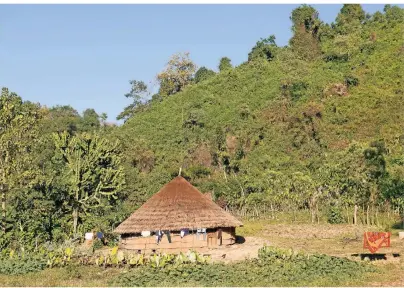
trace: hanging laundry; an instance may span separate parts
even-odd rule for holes
[[[203,240],[206,241],[207,237],[207,229],[205,228],[200,229],[202,230],[203,236]]]
[[[202,228],[198,228],[197,231],[196,235],[196,239],[199,240],[199,237],[202,233]]]
[[[181,237],[182,238],[189,234],[189,229],[188,228],[185,228],[181,229],[180,233]]]
[[[151,235],[151,231],[142,231],[141,233],[142,237],[149,237]]]
[[[160,242],[163,235],[163,231],[159,230],[157,231],[156,232],[156,243],[159,244],[159,242]]]
[[[166,230],[168,231],[164,231],[164,232],[167,236],[168,242],[171,243],[171,238],[170,231]]]

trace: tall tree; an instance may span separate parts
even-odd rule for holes
[[[383,184],[383,193],[384,198],[397,208],[401,212],[403,229],[404,229],[404,135],[401,144],[400,142],[398,152],[390,161],[388,176],[385,180]]]
[[[276,39],[274,35],[272,35],[267,38],[263,39],[260,39],[252,49],[250,53],[248,55],[248,61],[251,61],[258,58],[265,59],[269,61],[273,59],[274,57],[274,51],[277,46],[275,40]]]
[[[215,74],[216,73],[212,70],[205,68],[207,67],[202,67],[198,69],[198,70],[195,74],[195,83],[198,83],[206,80],[214,76]]]
[[[37,124],[41,116],[41,111],[39,106],[28,102],[23,102],[21,98],[15,93],[10,93],[7,88],[2,88],[2,92],[0,98],[0,185],[2,209],[2,231],[6,232],[7,193],[15,189],[20,185],[29,185],[30,181],[33,177],[34,172],[29,165],[32,155],[31,151],[38,134]]]
[[[125,94],[125,97],[132,100],[132,103],[125,107],[123,111],[117,116],[117,120],[122,120],[126,121],[127,120],[131,117],[137,112],[144,102],[145,98],[151,93],[148,92],[148,88],[147,86],[143,81],[131,80],[129,83],[131,84],[131,88],[130,92]]]
[[[78,136],[71,136],[65,132],[58,134],[54,134],[54,141],[58,152],[57,157],[65,166],[65,170],[60,174],[66,187],[65,204],[65,208],[72,213],[73,221],[73,233],[76,234],[79,221],[79,217],[80,213],[91,213],[95,209],[104,207],[110,204],[113,200],[117,198],[123,187],[124,183],[124,174],[121,165],[121,152],[118,146],[118,142],[112,143],[105,139],[98,136],[85,133]]]
[[[195,72],[197,67],[195,63],[190,59],[188,51],[185,53],[178,53],[173,55],[168,62],[165,69],[157,75],[157,79],[160,85],[159,94],[163,96],[169,96],[178,92],[182,90],[186,86],[192,82],[193,78]]]
[[[80,131],[84,131],[88,132],[97,130],[101,127],[100,120],[100,116],[94,109],[90,108],[84,111],[80,123]]]
[[[318,17],[318,13],[312,6],[306,5],[302,5],[292,11],[291,19],[293,24],[292,29],[294,33],[293,37],[289,41],[292,48],[296,53],[306,60],[312,60],[320,55],[320,49],[318,41],[318,32],[321,25],[321,22]]]
[[[68,131],[70,134],[74,134],[78,131],[78,127],[81,120],[80,113],[72,107],[68,105],[62,106],[57,105],[48,109],[47,108],[47,112],[43,119],[42,124],[41,122],[42,129],[44,133],[48,133]]]
[[[233,67],[231,63],[231,59],[227,57],[222,57],[219,62],[219,66],[218,67],[220,72],[221,72],[232,69]]]
[[[339,13],[336,19],[336,23],[337,31],[340,33],[344,34],[352,32],[359,28],[360,30],[360,26],[365,19],[366,15],[360,4],[344,4]]]

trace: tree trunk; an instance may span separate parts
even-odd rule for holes
[[[314,208],[309,209],[311,210],[311,221],[313,225],[315,222],[316,217]]]
[[[6,189],[4,184],[2,183],[0,187],[1,191],[1,196],[2,218],[1,224],[2,226],[2,230],[4,234],[6,231]]]
[[[402,214],[403,212],[402,216],[403,228],[404,230],[404,207],[403,209],[403,210]]]
[[[365,206],[363,203],[362,208],[362,224],[365,224],[366,220],[365,213]]]
[[[369,205],[367,206],[366,215],[366,219],[367,225],[370,225],[369,212]]]
[[[75,236],[77,232],[78,218],[78,208],[74,208],[73,211],[73,232]]]
[[[309,207],[311,215],[311,223],[314,224],[315,222],[316,216],[316,212],[315,210],[316,206],[316,202],[315,195],[312,195],[309,200]]]
[[[358,207],[356,204],[354,207],[354,220],[353,218],[354,222],[354,225],[357,225],[357,215]]]

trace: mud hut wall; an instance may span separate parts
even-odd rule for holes
[[[234,244],[236,239],[235,228],[233,227],[225,227],[227,228],[222,228],[222,245],[229,245]]]
[[[163,236],[159,244],[157,246],[155,235],[147,237],[143,237],[139,235],[130,236],[130,237],[122,235],[119,247],[123,249],[134,250],[140,250],[145,253],[150,250],[151,253],[153,250],[158,251],[162,249],[168,252],[173,252],[175,250],[182,251],[186,251],[190,249],[203,248],[208,247],[208,240],[209,236],[207,234],[205,240],[203,240],[203,234],[199,235],[199,237],[195,234],[189,234],[182,238],[177,234],[171,233],[171,243],[168,242],[167,234]],[[223,227],[222,230],[222,245],[230,245],[235,243],[236,236],[234,227]],[[217,229],[213,229],[209,234],[214,234],[216,239],[218,235]],[[215,246],[219,245],[220,241],[215,241]]]
[[[120,247],[124,249],[143,250],[169,249],[184,249],[188,250],[192,248],[200,248],[207,247],[207,241],[203,240],[203,236],[201,234],[198,240],[195,234],[187,235],[181,239],[180,235],[171,234],[171,243],[169,243],[166,235],[163,236],[159,244],[157,245],[155,236],[145,237],[138,237],[124,238],[121,240]]]

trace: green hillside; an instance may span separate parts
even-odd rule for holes
[[[307,6],[295,10],[297,17],[307,17],[293,22],[295,33],[288,47],[278,47],[272,44],[257,43],[258,49],[271,51],[272,59],[262,53],[237,67],[220,72],[206,80],[186,86],[179,92],[166,97],[161,101],[151,101],[143,111],[136,113],[115,133],[137,156],[127,167],[130,184],[134,190],[129,197],[136,197],[145,192],[147,197],[182,169],[182,174],[200,187],[203,192],[213,191],[216,199],[222,196],[230,208],[257,207],[268,205],[309,207],[311,202],[326,202],[333,205],[368,205],[371,192],[375,194],[372,205],[381,205],[386,198],[381,184],[383,176],[371,174],[373,169],[382,169],[382,175],[402,177],[394,159],[402,157],[404,131],[403,46],[403,9],[387,6],[384,12],[366,16],[359,5],[345,5],[333,25],[326,25],[305,15]],[[387,165],[365,156],[371,150],[387,161]],[[361,185],[361,177],[368,178],[365,184]],[[380,145],[387,147],[386,153],[382,152]],[[300,187],[291,187],[300,180]],[[304,26],[312,20],[309,28]]]

